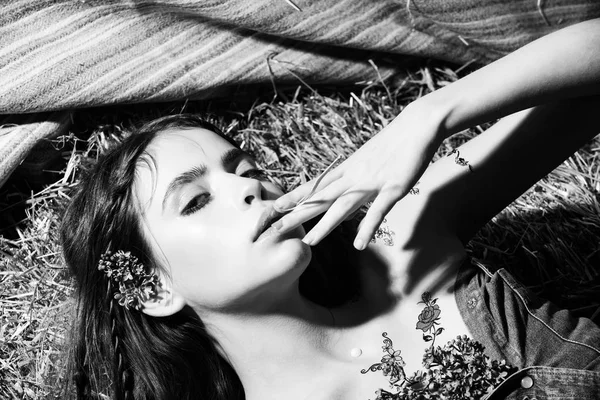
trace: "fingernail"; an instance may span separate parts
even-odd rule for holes
[[[302,243],[303,242],[308,245],[311,246],[312,244],[313,239],[310,237],[306,236],[302,239]]]
[[[283,223],[281,218],[274,223],[273,222],[272,226],[275,230],[279,230],[283,227]]]
[[[365,245],[364,246],[364,241],[361,239],[356,239],[354,243],[354,247],[358,250],[363,250]]]

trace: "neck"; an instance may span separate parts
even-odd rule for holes
[[[217,339],[222,351],[240,377],[248,398],[262,398],[258,395],[266,389],[273,394],[279,392],[275,386],[281,385],[282,390],[297,382],[309,382],[314,379],[316,365],[320,369],[336,362],[334,346],[339,334],[332,317],[331,311],[302,297],[296,288],[279,301],[260,312],[211,313],[202,317],[210,333]]]

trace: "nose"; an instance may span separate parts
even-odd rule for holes
[[[213,182],[216,191],[222,196],[221,199],[226,201],[239,210],[244,210],[255,203],[265,201],[269,195],[264,185],[259,180],[240,176],[232,173],[224,172],[218,175],[220,177]]]
[[[243,200],[243,205],[252,205],[256,201],[262,201],[266,200],[267,193],[264,187],[260,181],[255,179],[245,178],[240,178],[238,183],[240,186],[241,193],[241,197]]]

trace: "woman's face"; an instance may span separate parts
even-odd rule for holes
[[[169,130],[158,135],[147,149],[154,161],[154,168],[140,165],[134,190],[140,201],[146,233],[157,258],[163,261],[172,281],[172,290],[183,297],[196,311],[237,309],[245,312],[268,306],[270,302],[294,285],[310,259],[310,250],[300,239],[305,235],[302,227],[281,236],[271,229],[261,234],[273,217],[272,202],[283,193],[258,171],[252,158],[213,132],[199,128]]]

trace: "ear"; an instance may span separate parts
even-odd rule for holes
[[[143,307],[141,311],[146,314],[155,317],[164,317],[172,315],[182,310],[187,304],[184,298],[172,289],[167,280],[162,276],[160,276],[160,284],[157,289],[158,293],[142,303]]]

